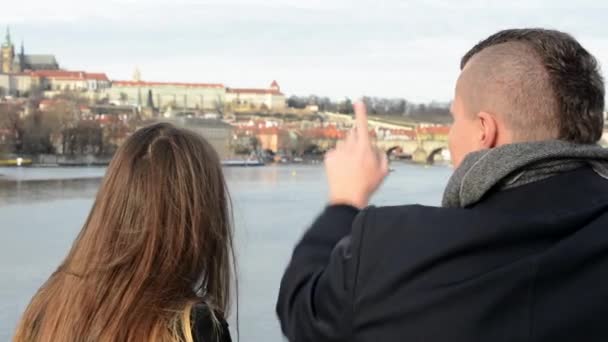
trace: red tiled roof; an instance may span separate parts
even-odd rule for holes
[[[51,70],[38,70],[32,72],[31,75],[34,76],[46,78],[50,78],[68,80],[94,80],[109,81],[108,77],[103,73],[89,73],[82,71]]]
[[[33,71],[32,74],[39,77],[56,78],[83,78],[84,76],[84,72],[78,71],[51,70],[36,70],[38,71]]]
[[[115,80],[117,81],[112,81],[113,85],[128,87],[137,87],[135,86],[143,87],[166,86],[188,87],[211,88],[224,88],[224,85],[220,84],[193,83],[166,82],[156,82],[134,81],[127,81]]]
[[[302,135],[306,137],[321,139],[319,138],[328,139],[343,139],[346,137],[347,131],[338,129],[334,126],[329,126],[324,128],[314,128],[303,131]]]
[[[429,127],[422,127],[417,129],[417,133],[420,134],[429,134],[446,135],[448,134],[450,130],[450,126],[433,126]]]
[[[88,79],[92,79],[102,81],[110,81],[105,73],[86,73],[87,80]]]
[[[275,87],[279,88],[279,85],[276,80],[273,80],[272,84],[271,82],[271,87]]]
[[[274,89],[266,89],[246,88],[228,88],[226,89],[227,93],[248,94],[266,94],[279,95],[283,95],[281,92]]]
[[[395,136],[405,136],[411,139],[415,139],[416,137],[416,133],[414,130],[402,129],[389,129],[390,135]]]

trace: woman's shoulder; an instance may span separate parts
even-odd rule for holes
[[[211,310],[206,304],[198,304],[193,307],[192,313],[193,327],[193,336],[195,342],[231,342],[231,338],[227,323],[223,315],[211,311]]]

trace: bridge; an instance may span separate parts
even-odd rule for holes
[[[411,156],[412,160],[419,163],[427,163],[431,164],[435,161],[439,161],[443,158],[442,151],[448,148],[446,139],[426,138],[418,138],[391,136],[390,138],[386,137],[379,137],[376,141],[376,146],[386,152],[390,155],[394,152],[398,152],[401,154]],[[388,129],[410,130],[414,133],[421,123],[412,122],[405,120],[385,120],[372,117],[368,119],[368,126],[373,129],[381,128]],[[324,113],[328,120],[334,122],[349,125],[353,125],[353,118],[351,115],[331,113]]]
[[[436,161],[441,161],[443,158],[442,150],[447,149],[447,144],[445,141],[433,140],[392,140],[376,140],[376,146],[386,152],[390,155],[392,152],[397,151],[402,154],[411,156],[411,157],[414,162],[431,164]]]
[[[372,117],[368,117],[368,125],[373,128],[377,127],[391,129],[415,129],[420,124],[412,121],[404,120],[389,120],[378,118]],[[349,125],[353,124],[353,115],[335,113],[325,112],[323,114],[330,122],[349,124]]]

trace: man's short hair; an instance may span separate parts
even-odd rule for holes
[[[490,75],[492,66],[487,61],[495,61],[496,69],[503,68],[502,78],[498,81],[504,83],[504,78],[509,79],[520,78],[520,82],[511,82],[513,86],[524,85],[526,89],[504,93],[504,101],[510,101],[512,113],[506,113],[516,136],[520,130],[529,131],[528,135],[534,135],[534,131],[551,129],[554,125],[556,131],[555,138],[567,141],[590,144],[595,143],[602,137],[603,125],[604,97],[605,93],[603,80],[596,59],[570,35],[559,31],[542,29],[510,29],[501,31],[480,42],[464,55],[461,61],[461,69],[486,49],[491,58],[486,58],[486,66],[490,65]],[[545,72],[530,72],[534,69],[530,62],[530,58],[534,58]],[[506,72],[509,65],[515,66],[510,77]],[[533,113],[529,111],[545,111],[542,113]],[[499,69],[493,74],[502,73]],[[507,49],[514,50],[510,54]],[[505,58],[512,58],[508,62]]]

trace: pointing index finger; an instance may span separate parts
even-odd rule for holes
[[[356,123],[357,138],[367,140],[369,140],[369,135],[367,117],[367,112],[365,103],[362,101],[357,101],[354,105],[355,119]]]

